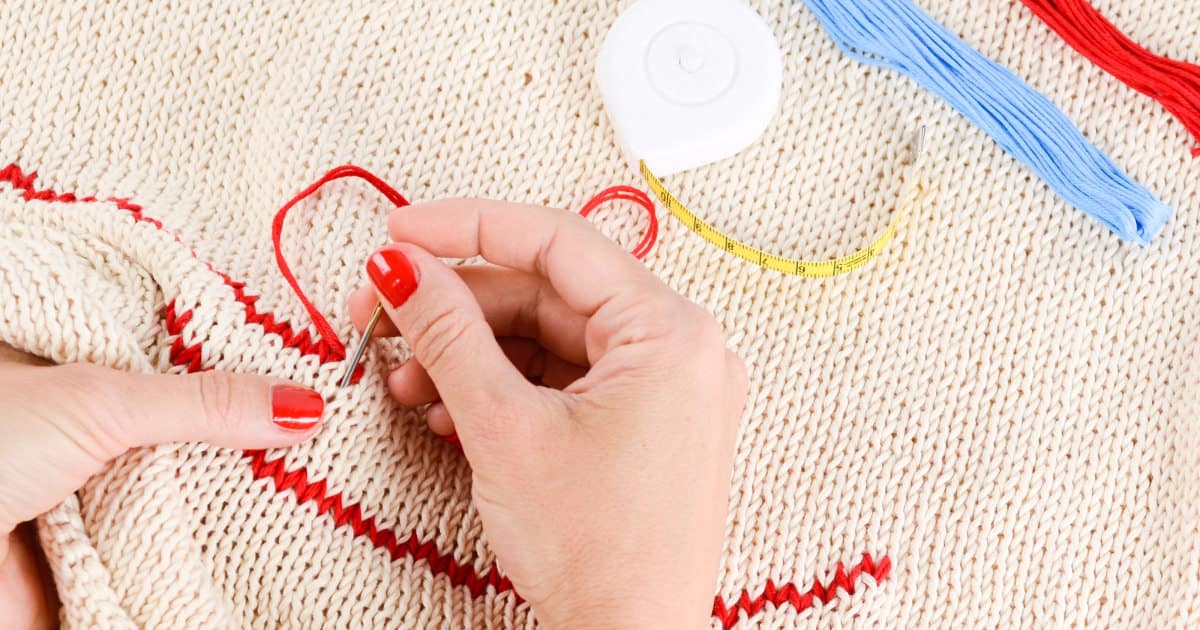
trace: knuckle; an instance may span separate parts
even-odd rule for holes
[[[576,213],[546,208],[540,208],[541,218],[549,227],[549,233],[539,247],[534,260],[534,268],[538,275],[549,276],[555,261],[561,262],[563,254],[569,249],[569,243],[577,242],[580,236],[596,231],[595,226],[587,219]]]
[[[662,298],[645,302],[647,313],[656,318],[678,322],[683,322],[690,325],[696,321],[697,315],[700,310],[695,304],[680,295],[671,293],[664,293]]]
[[[673,349],[686,347],[686,335],[681,333],[678,323],[669,316],[659,312],[652,308],[647,309],[632,313],[625,321],[620,321],[616,327],[620,332],[619,338],[625,343],[639,343],[651,341],[662,344],[667,348]]]
[[[701,307],[688,301],[683,307],[683,313],[677,317],[685,324],[679,327],[689,346],[705,351],[711,351],[719,348],[724,351],[725,337],[722,327],[710,313]]]
[[[200,406],[207,421],[219,428],[232,427],[237,412],[234,377],[230,374],[218,372],[205,372],[193,377]]]
[[[421,363],[429,370],[438,370],[451,355],[454,349],[470,333],[471,321],[460,309],[453,306],[439,307],[416,319],[411,328],[410,337],[413,352]]]
[[[697,339],[694,333],[697,329],[696,312],[685,300],[664,298],[640,299],[633,295],[627,295],[615,300],[605,307],[609,310],[602,317],[606,328],[613,336],[612,347],[630,345],[651,344],[660,350],[655,356],[661,361],[673,362],[681,356],[695,352]]]
[[[703,375],[718,375],[719,383],[725,379],[727,349],[725,343],[724,331],[717,321],[703,308],[689,302],[682,305],[672,321],[673,327],[668,342],[673,354],[689,357],[680,372],[694,378],[711,378]]]

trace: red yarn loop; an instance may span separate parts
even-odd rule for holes
[[[379,191],[392,205],[398,208],[410,205],[406,198],[384,181],[365,169],[354,165],[343,165],[333,169],[289,200],[275,215],[272,226],[272,239],[278,269],[306,310],[324,345],[328,348],[329,360],[340,361],[346,358],[347,352],[330,323],[300,286],[282,251],[282,234],[286,218],[291,210],[300,202],[311,196],[326,184],[336,180],[351,177],[362,179]],[[648,212],[649,226],[644,236],[631,253],[639,259],[643,259],[652,249],[658,237],[658,223],[652,200],[643,191],[627,186],[619,186],[606,189],[594,197],[581,209],[580,214],[586,217],[603,204],[614,201],[631,201],[638,204]]]
[[[1196,140],[1200,142],[1200,66],[1156,55],[1127,37],[1085,0],[1022,0],[1025,5],[1078,52],[1109,73],[1132,88],[1156,100],[1180,121]],[[1192,155],[1200,157],[1200,145],[1192,149]]]
[[[639,205],[646,210],[649,220],[648,227],[642,239],[633,249],[631,253],[640,260],[644,259],[653,248],[657,240],[659,227],[654,204],[648,195],[639,189],[627,186],[615,186],[602,191],[590,200],[580,211],[581,216],[587,217],[603,204],[613,201],[631,201]]]
[[[301,201],[312,195],[329,182],[348,177],[355,177],[365,180],[380,192],[397,208],[409,205],[408,201],[398,192],[385,182],[365,169],[352,165],[343,165],[333,169],[292,198],[277,212],[272,225],[272,239],[278,269],[307,311],[322,340],[329,346],[333,360],[340,361],[346,359],[346,350],[327,319],[316,307],[298,283],[282,251],[282,232],[286,218],[291,209]]]

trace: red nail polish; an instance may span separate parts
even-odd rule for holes
[[[418,280],[416,271],[408,259],[400,250],[393,248],[385,248],[372,255],[368,261],[366,267],[368,275],[382,296],[394,307],[401,307],[416,289],[418,285]]]
[[[324,408],[325,402],[319,393],[308,389],[283,385],[271,387],[271,399],[273,420],[276,425],[286,430],[299,431],[307,431],[319,424]]]

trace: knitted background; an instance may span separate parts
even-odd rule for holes
[[[327,425],[313,443],[284,452],[244,453],[197,446],[167,446],[129,454],[40,521],[44,543],[64,600],[64,621],[72,628],[526,627],[533,620],[498,575],[469,500],[469,471],[457,449],[434,438],[417,415],[389,402],[382,380],[405,350],[387,342],[372,347],[361,383],[339,390],[337,348],[356,339],[344,306],[370,251],[386,242],[386,201],[362,182],[339,181],[293,211],[282,242],[300,280],[343,340],[316,340],[310,320],[274,266],[269,223],[280,204],[332,166],[351,161],[372,170],[413,200],[464,195],[498,197],[574,210],[606,185],[643,185],[619,153],[593,77],[598,48],[624,3],[605,0],[494,2],[116,2],[0,0],[0,167],[0,234],[0,340],[59,361],[84,360],[147,373],[216,368],[283,376],[315,386],[329,398]],[[901,186],[908,137],[927,125],[930,198],[905,220],[887,253],[854,275],[822,281],[783,277],[724,255],[670,221],[648,263],[667,283],[715,312],[750,369],[752,385],[739,445],[714,626],[818,627],[1200,626],[1200,370],[1197,366],[1200,164],[1188,156],[1190,137],[1162,108],[1091,66],[1013,0],[918,0],[938,20],[1046,94],[1126,170],[1178,211],[1149,249],[1126,244],[1062,201],[976,129],[907,78],[843,58],[806,9],[784,0],[756,0],[785,50],[783,106],[762,141],[730,160],[670,179],[670,188],[709,221],[764,249],[808,258],[833,258],[865,244],[886,226]],[[1133,38],[1160,54],[1200,63],[1200,5],[1190,0],[1099,0],[1095,5]],[[618,204],[596,218],[606,232],[627,246],[641,235],[641,212]]]

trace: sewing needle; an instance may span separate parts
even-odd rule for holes
[[[373,335],[373,332],[383,313],[382,305],[378,304],[374,310],[372,315],[367,325],[364,330],[362,338],[357,346],[350,362],[340,384],[340,387],[347,387],[350,383],[357,368]]]

